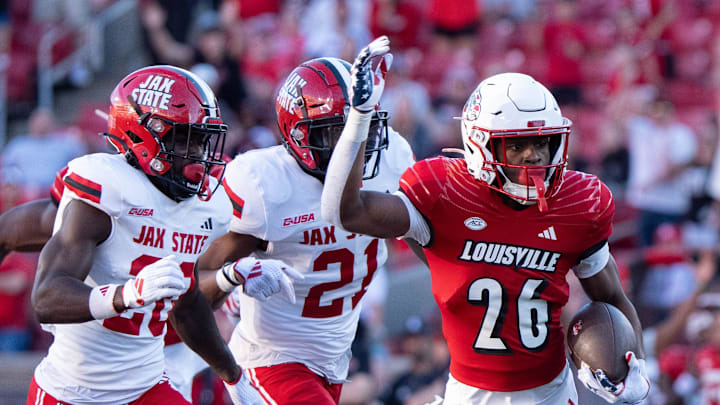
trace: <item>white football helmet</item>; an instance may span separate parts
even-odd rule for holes
[[[464,154],[469,172],[476,178],[488,184],[491,188],[512,198],[522,204],[540,203],[539,208],[543,211],[547,206],[546,199],[552,197],[559,189],[567,162],[567,143],[571,125],[571,121],[563,116],[553,95],[541,84],[528,75],[517,73],[502,73],[490,77],[482,81],[472,93],[464,106],[461,119]],[[512,137],[547,136],[550,135],[550,164],[543,166],[513,165],[499,161],[497,157],[505,154],[505,138]],[[520,168],[520,179],[526,179],[524,185],[511,182],[503,170],[504,167]],[[490,141],[496,139],[502,140],[496,143]],[[501,146],[494,151],[496,144]]]

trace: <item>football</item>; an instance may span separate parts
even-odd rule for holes
[[[599,302],[592,302],[582,307],[574,316],[570,322],[567,332],[567,343],[573,361],[578,369],[585,363],[594,371],[601,368],[613,383],[621,382],[629,372],[625,357],[627,351],[637,352],[638,343],[634,330],[630,322],[620,310],[610,304]]]

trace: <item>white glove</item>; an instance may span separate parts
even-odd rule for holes
[[[126,308],[138,308],[155,302],[165,298],[176,298],[185,293],[190,284],[184,280],[184,275],[179,265],[175,260],[175,255],[170,255],[144,267],[137,275],[134,279],[129,279],[122,288],[122,294],[123,302]]]
[[[379,101],[383,91],[385,83],[385,76],[392,62],[393,56],[389,53],[389,39],[385,36],[381,36],[362,49],[356,58],[351,70],[351,79],[350,98],[352,107],[361,112],[366,113],[374,110]],[[374,73],[371,66],[377,62]]]
[[[230,281],[239,285],[244,279],[244,293],[249,296],[259,300],[264,301],[269,297],[281,291],[282,291],[290,303],[296,303],[293,281],[305,279],[303,275],[280,260],[271,260],[273,259],[260,260],[250,257],[245,257],[231,264],[225,265],[222,270]]]
[[[235,326],[239,322],[241,317],[240,306],[240,296],[241,292],[237,289],[236,289],[230,293],[223,304],[222,311],[230,322]]]
[[[241,373],[239,379],[234,383],[230,383],[223,381],[231,399],[233,404],[238,405],[264,405],[265,403],[256,388],[251,385],[249,379],[245,377],[245,373]]]
[[[629,368],[628,374],[623,381],[617,384],[613,384],[606,376],[603,370],[599,369],[593,373],[587,365],[584,363],[578,371],[578,378],[590,391],[604,399],[609,403],[634,404],[639,404],[648,396],[650,385],[649,379],[646,371],[644,359],[637,359],[634,353],[630,351],[626,353],[626,358]]]

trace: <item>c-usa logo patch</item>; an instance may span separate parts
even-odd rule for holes
[[[478,231],[483,229],[487,227],[487,223],[482,218],[478,217],[468,217],[464,222],[464,224],[467,228],[471,230]]]

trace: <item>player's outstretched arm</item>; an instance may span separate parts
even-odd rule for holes
[[[389,50],[389,40],[383,36],[373,41],[359,53],[352,67],[350,97],[352,107],[340,139],[335,147],[327,170],[321,202],[322,215],[324,219],[349,231],[385,238],[405,235],[410,226],[409,216],[403,201],[398,197],[390,194],[364,191],[360,191],[364,166],[364,150],[372,115],[384,88],[385,76],[392,60]]]
[[[0,263],[10,251],[36,252],[40,251],[44,245],[51,237],[57,206],[50,197],[33,201],[14,207],[0,215]]]

